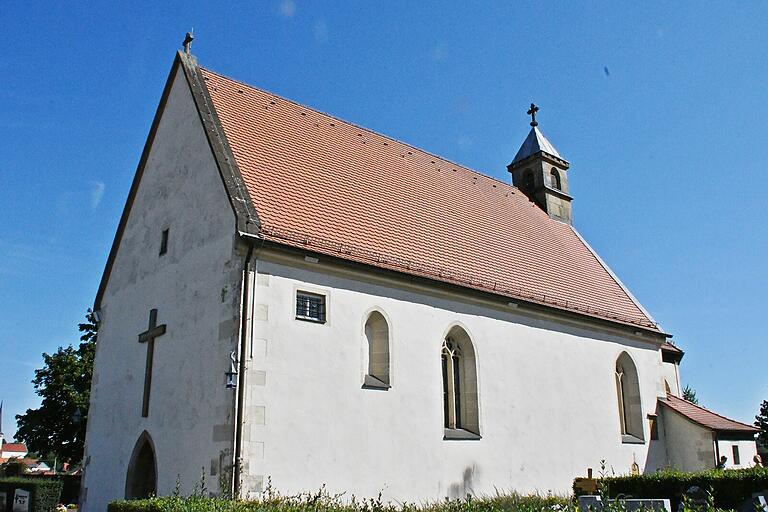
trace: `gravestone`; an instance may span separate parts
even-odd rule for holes
[[[763,490],[765,491],[753,493],[749,499],[745,500],[743,504],[739,508],[739,512],[768,512],[768,490]]]
[[[631,512],[639,510],[648,511],[653,510],[663,512],[671,512],[671,504],[669,499],[620,499],[619,501],[627,512]],[[599,512],[603,510],[604,504],[599,496],[594,495],[578,496],[579,507],[582,512]]]
[[[14,499],[13,503],[12,512],[29,512],[30,508],[30,492],[26,490],[20,489],[15,489],[14,494]]]

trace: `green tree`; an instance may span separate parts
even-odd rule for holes
[[[755,426],[760,429],[758,436],[758,443],[762,446],[768,448],[768,400],[764,400],[761,405],[759,413],[756,417]]]
[[[29,409],[23,414],[16,416],[18,428],[15,437],[19,440],[25,442],[30,451],[57,457],[60,462],[80,463],[82,459],[89,403],[94,358],[97,339],[97,326],[91,309],[86,312],[86,321],[78,325],[81,334],[79,347],[59,347],[58,351],[51,355],[43,353],[44,367],[35,371],[35,376],[32,381],[36,393],[43,398],[38,409]]]
[[[695,390],[688,385],[686,385],[683,391],[683,398],[688,401],[694,404],[699,404],[696,394]]]

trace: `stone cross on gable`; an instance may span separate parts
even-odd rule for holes
[[[154,346],[155,338],[163,335],[166,331],[166,324],[157,325],[157,308],[150,311],[149,323],[147,331],[143,332],[138,335],[138,339],[139,343],[147,343],[147,349],[145,373],[144,384],[142,408],[142,417],[148,417],[151,383],[153,360]]]

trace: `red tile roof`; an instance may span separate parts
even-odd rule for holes
[[[27,448],[24,443],[6,443],[1,445],[0,451],[5,452],[13,452],[20,453],[22,452],[27,453]]]
[[[732,432],[752,432],[756,433],[760,430],[753,426],[730,419],[713,412],[703,407],[694,404],[676,396],[669,394],[665,399],[659,399],[659,402],[687,418],[691,421],[695,423],[715,431],[723,432],[727,431]]]
[[[633,300],[570,225],[553,220],[513,186],[408,145],[204,69],[201,70],[218,117],[261,222],[261,235],[267,240],[351,260],[637,326],[659,332],[656,325]]]

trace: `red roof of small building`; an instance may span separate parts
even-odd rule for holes
[[[671,394],[668,394],[666,399],[659,399],[659,402],[685,417],[695,423],[712,430],[720,432],[752,432],[756,433],[760,430],[753,426],[730,419]]]
[[[23,443],[6,443],[1,446],[0,450],[3,452],[27,453],[27,446]]]
[[[646,314],[570,225],[552,219],[516,187],[419,149],[201,68],[215,110],[261,224],[259,235],[271,241],[366,264],[459,285],[661,332],[653,320]]]

